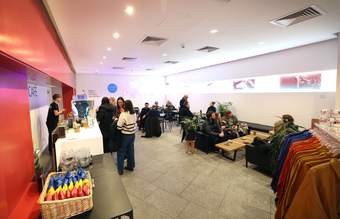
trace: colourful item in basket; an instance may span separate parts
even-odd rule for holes
[[[91,195],[90,194],[90,189],[89,185],[84,185],[83,188],[83,192],[85,196]]]
[[[53,195],[51,194],[47,194],[45,198],[45,201],[52,201],[53,199]]]
[[[69,190],[72,191],[74,187],[73,182],[71,180],[70,183],[68,187]]]
[[[78,197],[80,197],[84,196],[83,188],[80,186],[78,188]]]
[[[78,192],[77,188],[74,187],[71,192],[71,197],[74,198],[78,196]]]

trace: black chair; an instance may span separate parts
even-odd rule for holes
[[[208,154],[210,152],[214,151],[215,149],[215,143],[212,138],[208,135],[200,131],[197,131],[196,134],[196,138],[195,147],[200,150]]]
[[[246,145],[245,149],[246,151],[245,158],[246,156],[246,167],[248,167],[248,162],[257,165],[259,168],[264,170],[269,173],[271,172],[272,162],[272,145],[267,143],[254,141],[254,142],[255,143]]]

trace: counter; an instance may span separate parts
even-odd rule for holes
[[[55,143],[55,149],[56,163],[57,167],[59,166],[61,155],[63,151],[72,150],[75,152],[83,148],[88,148],[92,156],[97,155],[103,154],[104,153],[103,148],[103,143],[102,136],[101,132],[97,123],[92,127],[88,128],[81,128],[81,131],[79,133],[75,133],[73,129],[68,130],[66,133],[66,137],[64,138],[58,138],[56,142]]]

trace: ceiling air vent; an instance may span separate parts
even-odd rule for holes
[[[135,57],[123,57],[122,60],[125,61],[134,61],[138,59]]]
[[[149,68],[144,69],[147,71],[153,71],[155,69]]]
[[[166,38],[156,37],[151,36],[147,36],[147,37],[143,39],[141,43],[154,46],[160,46],[168,40]]]
[[[117,70],[123,70],[125,68],[123,67],[119,67],[116,66],[112,67],[112,69]]]
[[[168,64],[177,64],[179,62],[177,61],[166,61],[163,63]]]
[[[270,22],[271,23],[278,26],[282,27],[286,27],[294,25],[302,22],[325,14],[321,9],[314,5],[312,5],[310,6],[305,8],[291,13],[288,15],[275,19]]]
[[[208,52],[208,53],[219,49],[220,48],[210,46],[206,46],[204,47],[196,50],[199,51],[204,52]]]

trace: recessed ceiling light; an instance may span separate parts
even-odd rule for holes
[[[101,60],[100,64],[102,65],[103,63]]]
[[[102,57],[103,59],[107,59],[107,57],[105,56]]]
[[[115,32],[112,34],[113,38],[118,39],[120,36],[121,35],[117,32]]]
[[[258,42],[258,45],[264,45],[266,43],[264,42]]]
[[[113,49],[111,47],[107,47],[107,51],[111,51]]]
[[[163,53],[162,56],[165,57],[167,56],[167,53]]]
[[[213,34],[220,32],[216,29],[213,29],[209,31],[212,35]]]
[[[134,14],[134,7],[130,5],[128,5],[127,7],[126,5],[125,12],[126,14],[130,16]]]

